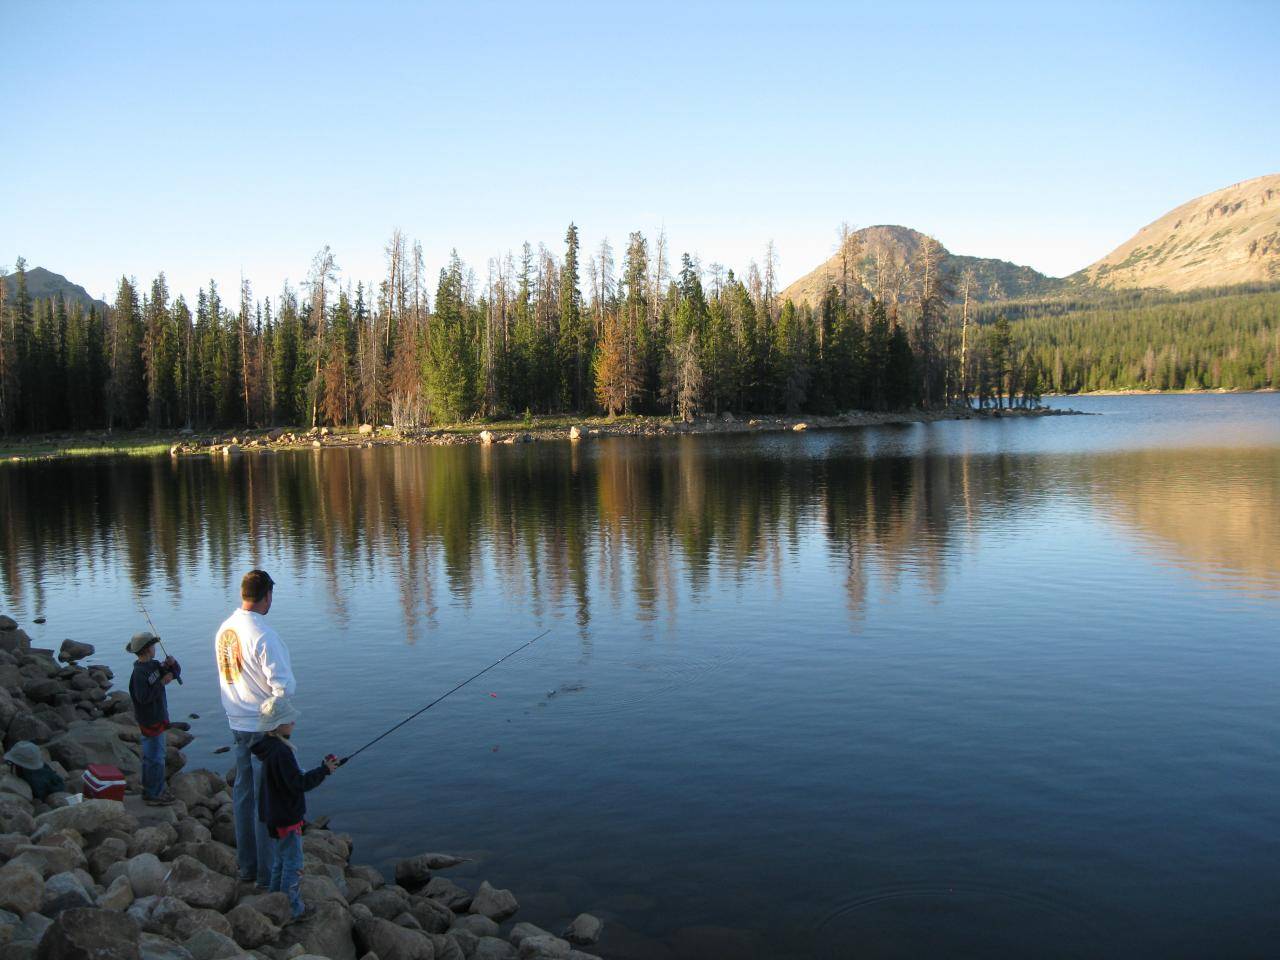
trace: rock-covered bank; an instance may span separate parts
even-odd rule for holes
[[[583,913],[560,936],[515,919],[520,906],[512,893],[483,882],[473,891],[441,874],[462,861],[446,854],[420,853],[397,862],[393,881],[374,868],[352,862],[352,839],[317,821],[304,834],[305,865],[301,891],[309,909],[302,919],[290,922],[287,898],[238,881],[230,785],[222,775],[206,770],[186,770],[182,749],[192,738],[182,723],[169,731],[167,766],[176,803],[169,807],[144,806],[137,791],[141,767],[138,732],[127,691],[112,689],[113,672],[103,664],[79,665],[95,651],[91,645],[67,641],[58,652],[33,648],[27,634],[10,617],[0,616],[0,725],[6,750],[23,739],[36,743],[52,767],[76,790],[89,763],[109,763],[122,769],[131,788],[124,802],[96,799],[68,805],[66,793],[35,801],[26,780],[0,772],[0,960],[219,960],[223,958],[373,960],[526,960],[537,958],[588,960],[593,956],[576,948],[599,941],[602,923]]]

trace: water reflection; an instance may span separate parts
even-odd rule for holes
[[[585,640],[592,617],[631,603],[642,622],[673,616],[681,597],[697,600],[717,577],[742,585],[777,582],[785,560],[817,544],[841,571],[851,616],[860,615],[872,580],[891,590],[908,574],[939,595],[961,546],[1028,514],[1082,504],[1139,532],[1153,551],[1222,585],[1267,590],[1280,587],[1280,453],[1271,448],[1233,451],[1160,450],[1084,455],[934,451],[889,456],[868,454],[868,434],[850,433],[811,442],[789,438],[678,438],[669,442],[613,440],[591,445],[543,444],[512,448],[440,447],[300,452],[204,460],[134,459],[34,464],[0,470],[3,550],[0,576],[11,603],[41,606],[48,579],[81,576],[124,563],[129,582],[147,592],[156,580],[180,597],[186,572],[202,564],[231,577],[256,556],[288,557],[298,576],[321,576],[329,585],[336,620],[346,623],[343,585],[355,578],[394,581],[408,638],[434,625],[441,603],[469,605],[484,588],[540,617],[548,608],[569,608]]]

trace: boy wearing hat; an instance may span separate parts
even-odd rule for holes
[[[35,800],[43,800],[52,793],[65,791],[65,782],[44,760],[39,747],[30,741],[19,741],[4,755],[4,759],[16,775],[29,784]]]
[[[327,756],[321,765],[303,773],[296,759],[296,747],[289,741],[299,713],[286,696],[275,696],[265,700],[260,709],[260,728],[266,735],[251,747],[252,753],[262,763],[262,775],[258,790],[258,818],[265,824],[273,849],[269,888],[271,892],[283,891],[288,895],[294,919],[303,915],[305,908],[300,895],[300,883],[303,872],[302,830],[306,815],[305,793],[318,785],[339,766],[336,757]]]
[[[141,632],[134,635],[125,648],[137,657],[129,684],[129,690],[141,736],[142,750],[142,776],[144,800],[148,805],[171,805],[176,798],[166,787],[165,776],[166,748],[166,732],[170,725],[165,687],[179,675],[180,668],[176,660],[168,656],[163,662],[155,660],[155,647],[160,639],[149,632]]]

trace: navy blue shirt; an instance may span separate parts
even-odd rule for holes
[[[329,770],[323,764],[304,773],[297,762],[293,749],[279,737],[266,735],[250,749],[262,763],[263,769],[258,798],[259,819],[265,823],[271,835],[276,836],[278,830],[301,823],[305,819],[306,809],[304,793],[316,787],[327,777]]]
[[[169,722],[166,691],[163,677],[165,670],[162,663],[154,659],[144,661],[139,659],[135,663],[129,684],[129,690],[135,713],[135,718],[141,728],[148,728],[160,725],[167,726]]]

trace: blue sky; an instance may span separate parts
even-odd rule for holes
[[[784,283],[830,255],[838,224],[901,223],[932,233],[954,252],[1007,258],[1058,276],[1087,265],[1176,204],[1240,180],[1280,170],[1280,126],[1274,119],[1280,3],[1063,4],[563,4],[10,3],[0,36],[0,92],[8,108],[0,160],[0,266],[22,255],[103,294],[125,273],[146,281],[163,268],[175,291],[188,293],[212,277],[231,295],[242,272],[263,296],[304,275],[317,248],[330,244],[345,279],[379,280],[384,271],[383,247],[394,226],[422,241],[432,275],[454,247],[482,275],[488,258],[542,240],[559,253],[566,224],[575,220],[589,248],[607,236],[620,249],[629,231],[667,232],[672,249],[742,270],[773,238]]]

